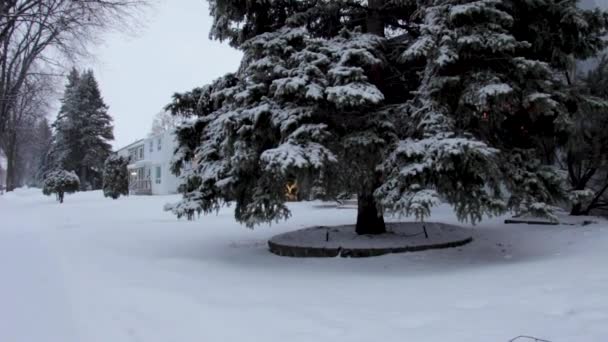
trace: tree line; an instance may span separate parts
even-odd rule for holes
[[[48,116],[53,112],[53,104],[58,95],[57,88],[66,72],[64,65],[74,64],[89,54],[88,47],[90,43],[97,40],[103,31],[123,26],[135,19],[138,12],[147,4],[143,0],[93,0],[83,1],[61,0],[9,0],[0,2],[0,153],[7,161],[6,179],[8,191],[23,184],[40,185],[42,165],[45,161],[51,139],[52,129],[48,122]],[[90,186],[89,181],[82,186]]]

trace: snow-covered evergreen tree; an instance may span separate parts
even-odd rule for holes
[[[102,99],[97,82],[91,70],[80,73],[75,68],[69,75],[59,115],[53,125],[55,129],[55,135],[51,153],[54,168],[60,168],[77,172],[81,180],[81,186],[82,190],[102,188],[102,171],[104,162],[111,152],[111,146],[108,141],[113,140],[113,132],[112,119],[107,112],[108,108]]]
[[[541,2],[481,0],[477,1],[434,1],[434,5],[421,9],[424,16],[420,36],[399,56],[404,63],[424,62],[421,82],[415,99],[404,106],[409,129],[385,163],[386,181],[377,193],[386,209],[406,214],[428,215],[431,206],[441,200],[451,203],[461,219],[480,220],[484,214],[493,214],[510,208],[521,214],[529,212],[550,217],[549,205],[564,197],[564,180],[555,168],[542,164],[537,150],[540,141],[554,139],[559,131],[567,127],[569,120],[567,88],[567,75],[575,55],[582,57],[595,53],[604,45],[599,38],[605,31],[605,14],[579,10],[574,2]]]
[[[57,199],[62,204],[66,193],[68,194],[73,193],[78,191],[80,187],[79,179],[75,172],[62,170],[56,170],[48,173],[45,177],[43,187],[43,193],[48,196],[48,195],[55,194]]]
[[[598,38],[604,33],[604,13],[578,10],[573,2],[553,1],[437,0],[425,2],[340,1],[327,3],[309,2],[254,2],[246,7],[232,1],[210,1],[215,20],[211,36],[227,40],[245,52],[240,69],[190,93],[176,95],[169,110],[192,118],[178,130],[179,147],[176,152],[174,171],[183,175],[182,201],[170,207],[179,217],[214,211],[231,200],[236,203],[236,219],[248,225],[289,218],[284,185],[293,180],[331,198],[345,192],[358,195],[357,233],[384,233],[383,211],[388,211],[425,218],[434,204],[444,200],[454,206],[460,218],[477,222],[483,217],[513,208],[519,211],[545,209],[563,193],[558,175],[538,159],[538,139],[553,136],[568,124],[567,95],[564,91],[569,55],[591,55],[604,45]],[[550,32],[560,20],[570,27],[559,40],[551,37]],[[531,31],[526,24],[541,31],[527,40]],[[516,157],[525,155],[529,163],[518,163]],[[544,9],[553,11],[550,16],[539,15]]]
[[[129,175],[127,167],[129,163],[129,158],[111,154],[106,160],[104,164],[103,175],[103,192],[105,197],[110,197],[113,199],[118,199],[121,195],[126,196],[129,192]]]
[[[199,104],[201,118],[191,126],[181,129],[178,135],[183,143],[178,153],[178,169],[182,159],[195,162],[196,166],[185,174],[185,196],[189,199],[174,207],[174,211],[179,215],[191,216],[194,212],[215,210],[224,201],[237,199],[236,218],[250,226],[265,221],[286,218],[290,215],[285,205],[285,183],[296,179],[300,185],[313,178],[318,184],[322,179],[328,194],[337,194],[345,189],[360,194],[362,205],[360,222],[379,219],[373,197],[374,186],[379,182],[375,167],[381,161],[382,149],[392,138],[392,126],[386,119],[387,113],[376,112],[385,99],[382,93],[366,76],[386,63],[381,52],[383,39],[374,35],[345,30],[332,39],[315,39],[303,27],[286,27],[275,32],[264,33],[246,42],[243,46],[247,60],[239,77],[229,75],[202,89]],[[337,168],[348,168],[349,175],[338,182],[332,176]],[[373,227],[384,231],[383,221]],[[180,106],[178,97],[175,106]]]
[[[76,111],[77,105],[77,87],[80,81],[80,74],[78,70],[73,68],[67,76],[67,82],[65,87],[60,110],[52,126],[54,130],[53,141],[49,154],[49,161],[46,172],[49,172],[54,170],[64,168],[74,170],[77,168],[72,161],[72,146],[76,145],[76,138],[72,122],[72,117]]]
[[[113,131],[112,118],[108,113],[108,107],[103,100],[96,80],[91,69],[83,73],[79,89],[79,98],[81,99],[80,118],[84,118],[82,129],[82,136],[80,143],[85,152],[83,156],[80,175],[86,180],[93,189],[97,189],[101,187],[102,183],[101,179],[104,162],[111,153],[112,148],[109,142],[114,139]]]

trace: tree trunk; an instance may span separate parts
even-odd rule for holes
[[[585,171],[585,173],[581,177],[576,179],[574,186],[574,190],[578,190],[578,191],[586,189],[589,182],[598,170],[594,168],[592,168]],[[575,216],[588,215],[590,209],[593,202],[598,199],[597,195],[585,209],[581,203],[574,204],[571,209],[570,215]],[[573,167],[570,167],[569,170],[573,170]],[[570,178],[573,179],[571,175]],[[571,184],[573,182],[571,179]]]
[[[572,216],[577,216],[584,215],[584,212],[581,203],[577,203],[572,206],[570,214]]]
[[[6,155],[7,160],[6,181],[6,192],[13,191],[16,187],[16,168],[17,164],[16,162],[17,157],[16,148],[16,133],[12,131],[8,137],[8,141]]]
[[[87,191],[87,171],[86,166],[81,166],[81,171],[79,176],[80,180],[80,190],[83,191]]]
[[[60,203],[63,203],[64,198],[64,194],[63,192],[59,192],[58,194],[58,198]]]
[[[12,191],[15,189],[14,178],[14,169],[15,167],[14,158],[10,157],[11,153],[7,153],[7,160],[6,181],[6,190],[7,192]]]
[[[363,189],[358,195],[358,210],[356,226],[356,233],[360,235],[367,234],[382,234],[386,232],[386,226],[381,212],[379,212],[373,194],[379,182],[377,179],[369,183],[374,183],[375,186],[363,185]],[[381,10],[384,4],[384,0],[368,0],[368,10],[366,20],[366,27],[367,33],[373,34],[381,37],[385,37],[384,27],[384,23],[382,19]],[[381,88],[383,80],[381,68],[376,68],[370,71],[369,76],[370,81]],[[372,178],[378,178],[375,174]]]
[[[385,37],[384,29],[384,25],[380,11],[383,5],[384,0],[368,0],[368,13],[366,21],[367,32],[373,34],[377,35],[381,37]]]
[[[598,205],[598,203],[602,197],[604,193],[604,192],[608,190],[608,179],[606,179],[605,184],[601,189],[597,191],[594,197],[588,205],[582,212],[581,215],[589,215],[592,209],[603,207],[600,205]]]
[[[382,215],[378,212],[375,200],[372,192],[370,193],[359,194],[358,199],[358,210],[356,226],[356,233],[360,235],[367,234],[381,234],[386,232],[385,222]]]

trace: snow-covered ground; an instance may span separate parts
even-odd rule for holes
[[[608,337],[608,225],[605,221],[587,226],[555,226],[501,225],[502,218],[485,221],[474,230],[475,242],[458,249],[394,255],[365,259],[299,259],[278,257],[267,252],[266,239],[275,234],[312,225],[336,225],[353,223],[355,211],[316,203],[292,203],[293,218],[281,224],[249,230],[234,222],[231,207],[194,222],[179,221],[161,208],[176,197],[128,197],[114,201],[103,198],[99,191],[67,196],[63,206],[33,188],[0,196],[0,342],[98,342],[304,341],[430,341],[505,342],[518,335],[532,335],[557,342],[606,341]],[[440,208],[433,217],[436,221],[455,223],[450,209]]]

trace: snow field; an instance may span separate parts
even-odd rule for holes
[[[179,221],[161,209],[165,203],[175,201],[176,196],[130,197],[114,201],[104,198],[100,192],[87,192],[68,196],[62,205],[32,188],[0,196],[0,341],[114,342],[219,341],[337,341],[506,341],[522,333],[555,341],[603,341],[608,335],[608,272],[605,264],[608,259],[608,224],[604,221],[586,226],[552,226],[502,225],[503,218],[488,219],[475,228],[473,243],[456,249],[394,255],[365,259],[299,259],[278,257],[267,252],[266,240],[276,234],[314,225],[340,225],[354,223],[355,211],[314,202],[291,203],[293,217],[289,221],[250,230],[234,222],[232,207],[193,222]],[[436,209],[431,220],[454,224],[456,220],[449,207]]]

